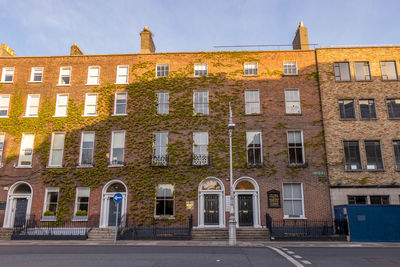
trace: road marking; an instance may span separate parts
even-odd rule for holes
[[[288,249],[286,248],[282,248],[282,250],[288,251]]]
[[[310,265],[311,263],[311,262],[306,260],[302,260],[303,263],[306,264]]]
[[[303,258],[301,256],[297,255],[293,255],[295,258],[299,259]]]
[[[294,252],[290,251],[285,251],[290,254],[294,254]]]
[[[273,250],[285,258],[297,267],[304,267],[304,265],[303,265],[299,262],[293,258],[289,255],[282,251],[277,248],[270,246],[267,247]]]

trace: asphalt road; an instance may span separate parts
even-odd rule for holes
[[[342,267],[351,266],[400,266],[400,248],[353,248],[285,247],[262,247],[258,248],[234,247],[166,247],[162,246],[156,247],[120,246],[28,246],[23,245],[15,246],[0,246],[0,266],[27,266],[31,267],[62,266],[140,266],[188,266],[192,267],[201,266],[211,267],[216,266],[238,266],[242,267],[251,266],[270,266],[274,267],[287,266],[305,267],[310,266],[338,266]]]

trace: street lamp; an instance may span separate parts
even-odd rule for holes
[[[234,246],[232,245],[236,245],[236,223],[234,207],[233,185],[233,174],[232,153],[232,131],[234,130],[235,126],[235,125],[232,121],[232,114],[231,105],[229,101],[229,116],[230,114],[228,126],[229,133],[229,137],[230,159],[230,206],[229,227],[229,245]]]

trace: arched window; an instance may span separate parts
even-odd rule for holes
[[[23,183],[19,185],[14,189],[13,193],[16,194],[29,194],[31,193],[31,189],[28,184]]]
[[[201,187],[201,190],[222,190],[221,187],[221,185],[216,181],[218,180],[212,179],[208,179],[204,181]]]
[[[106,191],[108,193],[122,192],[126,192],[125,186],[121,183],[117,182],[115,182],[108,186],[108,187]]]
[[[236,186],[236,190],[255,190],[255,188],[253,184],[249,181],[243,180],[245,181],[240,181]]]

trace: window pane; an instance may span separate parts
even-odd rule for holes
[[[366,160],[367,162],[367,170],[382,170],[383,168],[383,163],[382,158],[380,145],[380,141],[365,141]]]
[[[359,145],[358,141],[344,141],[343,144],[344,144],[345,162],[345,169],[348,170],[361,170],[361,159],[360,154]]]
[[[400,168],[400,140],[394,140],[393,143],[393,147],[394,151],[395,161],[396,169],[399,170]]]

